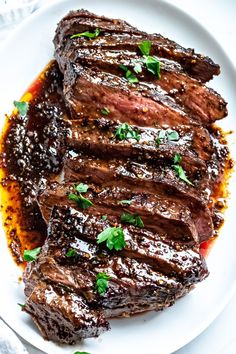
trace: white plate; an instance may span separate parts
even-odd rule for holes
[[[1,273],[0,314],[9,325],[19,334],[35,346],[49,354],[72,353],[77,350],[82,350],[94,354],[108,354],[133,353],[137,354],[152,353],[164,354],[173,352],[191,340],[207,327],[221,311],[232,295],[236,287],[235,277],[236,261],[235,253],[236,245],[236,238],[234,234],[236,229],[235,207],[232,202],[236,197],[236,176],[234,175],[230,183],[231,197],[226,215],[226,221],[219,238],[208,259],[208,265],[211,273],[208,279],[198,286],[191,294],[180,300],[172,307],[160,313],[152,312],[127,319],[111,321],[112,329],[97,339],[90,339],[73,347],[69,346],[58,346],[51,342],[44,341],[28,316],[21,312],[17,304],[24,302],[23,288],[22,284],[18,284],[19,269],[15,266],[6,247],[6,241],[2,231],[0,239],[0,265]],[[221,125],[226,129],[236,129],[236,103],[235,97],[236,87],[236,75],[233,67],[227,56],[219,45],[209,33],[192,18],[173,6],[162,1],[106,0],[92,0],[88,1],[80,0],[66,0],[39,11],[24,22],[2,47],[0,51],[0,111],[1,117],[12,109],[12,101],[19,98],[32,81],[53,56],[53,49],[52,40],[58,20],[70,9],[86,8],[96,13],[124,19],[141,29],[151,32],[159,32],[187,47],[194,47],[197,51],[208,55],[221,65],[222,74],[212,82],[211,86],[218,90],[228,102],[229,116]],[[235,150],[235,134],[229,137],[231,150]]]

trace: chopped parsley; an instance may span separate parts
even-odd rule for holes
[[[104,115],[109,115],[110,113],[110,112],[109,108],[105,107],[101,110],[102,115],[103,114]]]
[[[131,205],[132,201],[133,200],[122,200],[117,202],[119,203],[117,204],[130,205]]]
[[[156,140],[156,144],[159,145],[166,141],[178,141],[180,137],[179,136],[178,132],[174,130],[160,130],[158,137]]]
[[[79,207],[83,209],[86,209],[93,205],[93,204],[90,200],[85,198],[81,193],[86,193],[89,187],[87,184],[80,183],[80,184],[74,186],[74,190],[79,194],[71,193],[68,194],[68,199],[73,201],[76,202]]]
[[[97,292],[101,295],[105,294],[108,288],[108,283],[110,279],[111,281],[111,277],[105,273],[103,272],[101,272],[97,274],[96,279],[96,288]]]
[[[70,35],[70,39],[81,37],[85,37],[93,39],[94,38],[98,37],[101,31],[100,29],[96,28],[94,32],[86,31],[81,33],[75,34],[71,36]]]
[[[19,102],[20,101],[14,101],[13,103],[14,105],[17,109],[21,117],[24,118],[26,115],[28,111],[29,107],[29,103],[23,101]]]
[[[179,164],[181,162],[182,158],[180,154],[175,154],[174,159],[174,164]]]
[[[35,261],[41,250],[41,247],[37,247],[37,248],[30,250],[25,250],[23,256],[24,261],[30,262]]]
[[[123,213],[121,216],[121,221],[126,223],[131,224],[140,228],[143,228],[144,226],[144,224],[142,220],[139,215],[136,215],[127,213]]]
[[[157,76],[158,79],[160,79],[160,63],[157,59],[152,56],[150,56],[151,47],[152,45],[151,41],[144,41],[140,43],[139,48],[143,56],[143,60],[145,65],[146,65],[147,70],[156,76]]]
[[[87,184],[79,183],[81,184],[77,185],[74,186],[75,190],[79,193],[86,193],[89,187]]]
[[[106,245],[108,249],[112,250],[113,248],[117,251],[118,251],[124,248],[126,244],[124,237],[124,233],[122,228],[120,227],[109,227],[105,229],[97,236],[97,243],[99,244],[103,242],[106,242]]]
[[[125,76],[127,80],[131,83],[138,83],[139,81],[135,74],[132,73],[131,70],[128,69],[125,65],[121,64],[120,67],[125,73]]]
[[[130,139],[130,138],[134,139],[138,141],[140,140],[140,135],[136,130],[132,129],[128,123],[122,123],[116,130],[115,135],[117,139],[121,140]]]
[[[138,74],[142,72],[142,67],[141,63],[137,62],[135,62],[134,65],[134,69],[132,70],[136,71],[134,72]]]
[[[76,254],[77,256],[77,251],[74,249],[69,249],[66,254],[66,257],[70,258],[75,256]]]
[[[18,304],[21,308],[22,310],[25,306],[25,304],[17,303],[17,306]]]
[[[147,40],[146,40],[142,42],[141,43],[139,46],[139,48],[141,52],[144,56],[149,56],[152,44],[151,41]]]
[[[77,203],[78,206],[83,209],[86,209],[93,205],[93,203],[88,199],[87,199],[80,194],[79,195],[72,193],[71,192],[68,196],[69,200],[71,200]]]
[[[101,218],[103,221],[107,220],[107,215],[102,215]]]
[[[192,182],[190,181],[186,175],[186,173],[180,164],[182,157],[178,154],[177,153],[174,157],[174,163],[173,168],[175,171],[178,177],[185,182],[190,185],[194,186]]]

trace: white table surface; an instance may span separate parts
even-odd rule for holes
[[[179,7],[194,17],[200,22],[210,31],[226,50],[235,66],[236,68],[236,0],[167,0],[171,3]],[[199,336],[190,343],[175,353],[176,354],[236,354],[236,293],[225,309],[217,319]],[[30,354],[42,354],[42,353],[30,345],[23,341]],[[6,37],[8,32],[0,30],[0,40]],[[41,0],[41,4],[50,2],[45,0]],[[50,0],[51,2],[57,0]],[[157,352],[152,354],[158,354]]]

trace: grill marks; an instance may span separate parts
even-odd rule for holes
[[[213,236],[212,212],[209,208],[210,196],[216,182],[220,180],[227,153],[212,136],[209,128],[211,123],[227,114],[225,101],[215,92],[203,84],[220,72],[219,66],[211,60],[157,34],[149,35],[120,20],[113,20],[81,10],[68,14],[58,25],[54,41],[56,58],[64,77],[64,99],[72,115],[64,118],[68,133],[65,139],[67,149],[60,174],[50,176],[40,184],[37,202],[48,228],[48,237],[36,262],[27,267],[24,278],[26,284],[25,291],[27,298],[24,310],[31,314],[45,338],[64,343],[71,343],[84,338],[97,336],[110,327],[106,319],[117,316],[127,316],[147,310],[160,310],[173,304],[175,300],[189,292],[195,283],[202,281],[208,274],[205,260],[199,253],[199,244]],[[161,62],[161,76],[159,80],[143,68],[138,84],[130,84],[119,67],[120,63],[133,70],[134,62],[142,58],[138,45],[146,39],[152,41],[151,54]],[[97,236],[108,227],[122,228],[125,240],[125,247],[118,251],[108,249],[105,242],[97,244]],[[77,193],[74,186],[85,182],[89,188],[81,194],[93,203],[85,210],[67,196],[71,193]],[[99,294],[96,288],[97,275],[103,271],[109,277],[105,294]],[[121,221],[123,212],[141,217],[144,227],[133,226]],[[122,123],[128,124],[130,129],[136,132],[136,137],[117,138],[116,132]],[[81,38],[70,39],[71,35],[87,31],[94,31],[98,27],[102,32],[94,39]],[[181,170],[192,183],[181,180]],[[168,139],[168,133],[175,131],[176,139]],[[122,204],[121,200],[128,200],[129,204]],[[180,161],[174,161],[179,155]]]

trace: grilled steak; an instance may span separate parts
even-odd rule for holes
[[[78,11],[73,11],[63,18],[58,25],[54,42],[56,49],[56,55],[58,52],[59,63],[61,63],[61,52],[66,41],[71,35],[89,30],[94,30],[99,27],[104,35],[105,36],[96,38],[92,42],[81,40],[81,47],[87,46],[96,47],[100,47],[107,50],[111,49],[132,51],[137,52],[137,48],[141,41],[149,39],[153,44],[151,54],[173,60],[178,62],[188,74],[204,82],[209,81],[214,75],[218,75],[220,71],[219,65],[216,64],[209,58],[200,54],[196,54],[193,49],[186,49],[174,42],[158,34],[151,35],[140,31],[136,28],[131,26],[126,22],[119,19],[112,20],[103,16],[95,15],[85,10]],[[116,39],[114,42],[113,37],[114,35]]]
[[[143,312],[146,308],[159,310],[171,305],[178,298],[188,292],[193,284],[205,278],[208,273],[204,259],[194,251],[188,250],[178,251],[152,238],[144,231],[145,238],[129,226],[125,231],[125,238],[127,238],[127,245],[124,250],[115,254],[99,247],[95,244],[97,233],[109,225],[108,221],[97,220],[93,217],[88,217],[70,208],[54,208],[49,224],[49,233],[45,244],[35,264],[29,266],[25,273],[26,291],[27,300],[23,311],[29,312],[39,327],[45,338],[65,343],[71,343],[86,336],[96,336],[108,327],[105,318],[116,316],[129,315],[136,312]],[[108,291],[102,297],[95,289],[96,275],[102,272],[110,275]],[[68,251],[73,248],[76,252],[73,257],[66,256]],[[51,325],[56,329],[52,332]],[[49,314],[50,320],[46,319]]]
[[[47,238],[36,261],[28,264],[24,274],[26,302],[24,311],[29,313],[39,328],[44,338],[62,343],[72,343],[85,338],[98,336],[109,328],[108,318],[126,316],[149,310],[161,310],[171,305],[209,275],[205,260],[199,251],[201,243],[210,239],[215,234],[216,214],[213,197],[224,172],[224,165],[228,153],[212,123],[227,115],[226,103],[218,93],[203,84],[219,73],[221,68],[210,59],[157,34],[147,34],[121,20],[114,20],[82,10],[71,12],[59,22],[54,40],[55,56],[63,77],[63,89],[59,88],[66,114],[59,114],[61,128],[52,133],[43,144],[50,152],[50,156],[60,154],[60,165],[50,173],[46,170],[36,178],[34,200],[47,228]],[[50,144],[55,140],[58,130],[63,139],[54,152]],[[140,46],[144,40],[149,48],[148,54],[141,53]],[[161,69],[158,73],[148,66],[148,61]],[[103,277],[103,290],[98,287],[99,275]]]

